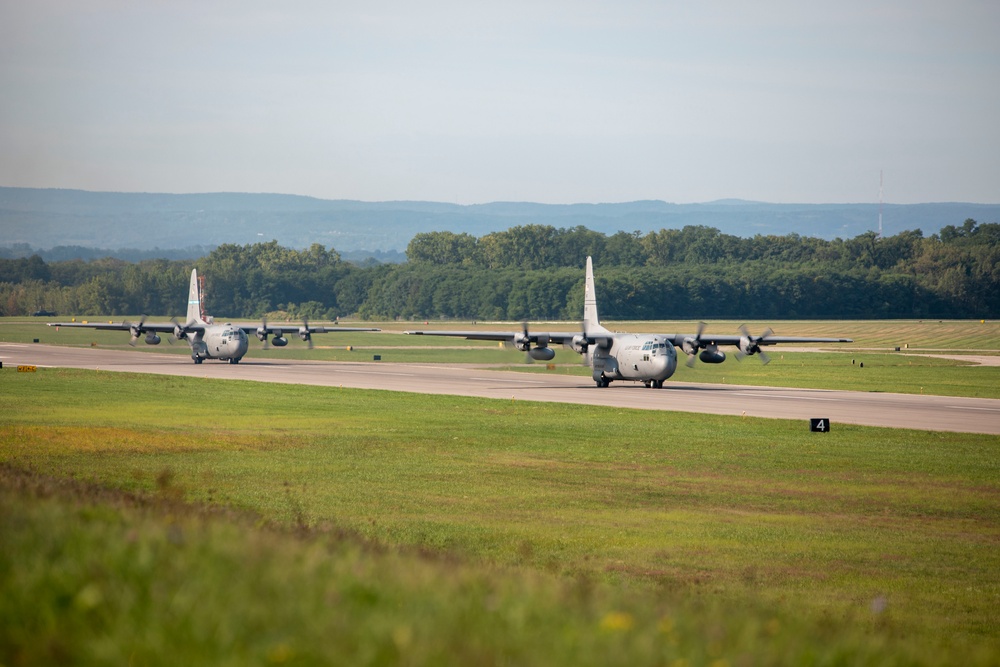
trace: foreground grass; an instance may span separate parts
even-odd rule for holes
[[[144,499],[0,467],[0,540],[0,583],[5,597],[0,609],[0,658],[7,664],[240,665],[252,664],[453,665],[832,664],[915,664],[959,656],[988,665],[990,650],[946,641],[947,651],[926,655],[904,638],[886,609],[825,617],[820,624],[751,598],[731,599],[616,587],[585,579],[564,579],[521,569],[501,569],[376,545],[337,531],[291,531],[252,525],[250,517],[210,512],[166,499]]]
[[[684,657],[699,665],[717,659],[737,663],[993,663],[1000,658],[997,569],[1000,564],[1000,438],[844,426],[827,435],[808,434],[799,423],[375,392],[44,369],[29,375],[1,370],[0,459],[11,471],[175,503],[222,508],[256,517],[253,524],[219,519],[180,527],[185,542],[171,544],[172,525],[190,512],[170,508],[147,515],[97,502],[93,510],[59,498],[40,503],[29,493],[9,493],[4,516],[42,514],[6,529],[3,544],[21,544],[2,568],[4,590],[43,620],[10,625],[12,652],[83,616],[89,601],[138,597],[159,608],[144,592],[169,560],[163,597],[196,601],[215,622],[196,616],[190,629],[201,648],[245,646],[251,658],[288,644],[297,656],[329,655],[317,647],[324,632],[344,633],[357,663],[394,663],[397,633],[415,662],[508,663],[654,664]],[[101,646],[144,645],[161,625],[169,637],[183,621],[121,603],[99,616],[109,629],[80,620],[79,641],[91,652],[104,634],[124,633]],[[191,549],[191,555],[164,556],[129,580],[134,550]],[[360,611],[335,592],[357,580],[371,604]],[[258,600],[286,631],[262,633]],[[305,531],[309,540],[249,528],[258,523]],[[43,574],[76,567],[59,586]],[[358,622],[354,629],[337,625],[341,612]]]

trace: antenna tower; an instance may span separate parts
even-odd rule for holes
[[[878,238],[881,239],[882,237],[882,219],[883,197],[883,173],[881,169],[880,171],[879,203],[878,228]]]

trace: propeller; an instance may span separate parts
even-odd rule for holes
[[[313,349],[313,344],[307,318],[303,318],[303,325],[299,329],[298,335],[301,339],[307,343],[308,349]]]
[[[175,341],[175,336],[173,332],[171,335],[167,337],[167,340],[168,344],[173,345]],[[177,326],[176,319],[177,318],[171,318],[171,322],[175,324],[175,331]]]
[[[694,338],[685,338],[682,344],[683,351],[687,354],[688,358],[686,365],[690,368],[694,367],[697,359],[697,355],[702,346],[701,341],[702,334],[706,325],[702,320],[698,325],[698,329]]]
[[[571,349],[581,355],[580,363],[584,366],[588,366],[588,353],[590,345],[587,334],[586,321],[581,319],[580,326],[581,334],[574,335],[567,345]]]
[[[143,325],[146,319],[147,315],[142,315],[138,324],[131,324],[129,328],[131,335],[129,343],[130,346],[135,347],[139,338],[144,332]]]
[[[259,340],[263,342],[263,349],[269,349],[268,334],[267,323],[267,319],[266,315],[262,317],[261,325],[256,331],[256,336]]]
[[[742,335],[739,345],[739,349],[736,354],[737,360],[741,360],[745,356],[759,355],[762,364],[767,364],[770,360],[769,356],[764,352],[760,348],[761,343],[768,337],[774,333],[769,326],[760,336],[752,336],[745,324],[740,326],[740,331]]]
[[[591,336],[588,330],[586,320],[582,320],[580,324],[581,333],[574,336],[568,344],[575,351],[583,356],[582,365],[588,365],[588,353],[591,347],[596,347],[600,349],[609,349],[612,344],[611,339],[606,337],[603,331],[598,325],[598,334],[599,338],[596,340],[591,340]]]
[[[186,325],[180,325],[176,317],[172,317],[171,321],[174,325],[174,330],[168,341],[172,344],[176,340],[186,339],[187,337]]]
[[[514,335],[510,343],[516,350],[527,352],[530,348],[530,342],[528,326],[527,322],[525,320],[522,324],[522,332]]]
[[[513,346],[518,350],[525,352],[524,363],[533,363],[533,360],[530,356],[530,336],[527,321],[522,321],[522,330],[521,334],[515,336],[513,342]]]
[[[514,335],[510,343],[514,348],[526,353],[525,363],[531,363],[534,361],[548,361],[554,358],[556,352],[549,347],[550,337],[546,334],[536,334],[533,341],[532,336],[529,332],[527,322],[522,322],[522,332]],[[534,341],[534,347],[531,346]]]

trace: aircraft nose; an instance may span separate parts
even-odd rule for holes
[[[665,354],[655,356],[653,359],[654,367],[654,371],[657,376],[666,379],[673,375],[676,369],[677,360],[676,357],[676,350],[671,346],[664,350]]]

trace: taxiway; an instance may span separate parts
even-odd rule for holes
[[[809,418],[827,418],[835,430],[838,423],[926,430],[1000,434],[1000,400],[886,393],[669,382],[660,390],[647,389],[641,384],[617,382],[601,390],[587,377],[489,370],[481,367],[434,364],[403,364],[379,362],[341,362],[244,358],[238,365],[209,361],[197,366],[185,355],[27,344],[0,343],[0,356],[4,374],[17,372],[12,366],[65,367],[208,378],[472,396],[497,399],[560,402],[609,407],[676,411],[801,420],[807,429]],[[12,377],[3,382],[6,390],[12,390]]]

